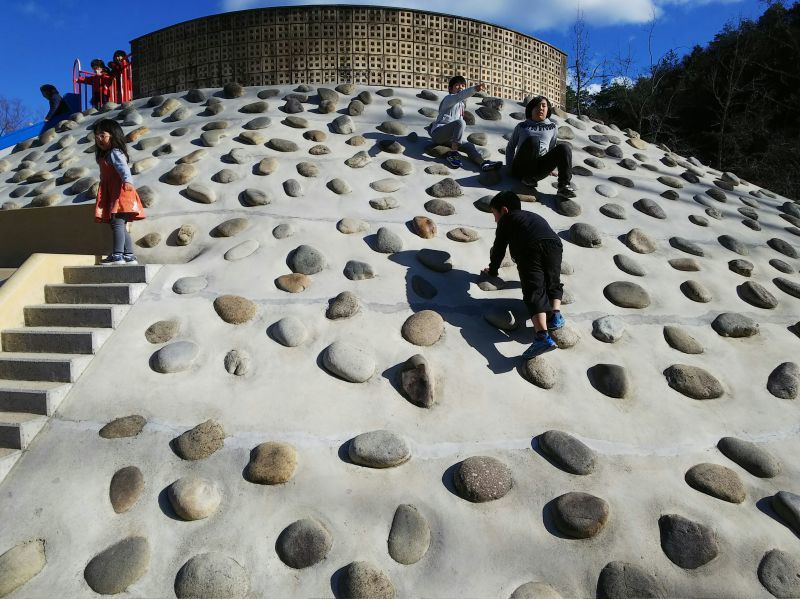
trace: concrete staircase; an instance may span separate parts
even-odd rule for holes
[[[3,330],[0,336],[2,347],[0,354],[0,482],[6,475],[31,441],[43,427],[81,374],[159,269],[159,265],[137,266],[77,266],[63,268],[64,283],[44,285],[45,304],[25,306],[24,311],[25,327]]]

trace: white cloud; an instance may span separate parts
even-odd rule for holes
[[[525,32],[543,31],[568,27],[574,22],[579,8],[584,14],[585,23],[591,26],[644,23],[663,14],[668,8],[676,6],[690,7],[714,3],[735,3],[743,0],[538,0],[533,3],[529,0],[460,0],[456,3],[430,0],[406,0],[390,4],[393,6],[462,15],[508,27]],[[251,8],[279,5],[328,4],[340,4],[342,0],[291,0],[284,2],[265,0],[220,0],[221,9],[226,12]],[[374,0],[349,0],[348,4],[384,5],[387,3]]]
[[[600,84],[591,84],[586,87],[586,90],[589,95],[593,95],[599,92],[602,88]]]

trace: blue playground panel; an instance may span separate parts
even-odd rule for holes
[[[43,121],[0,137],[0,151],[16,144],[39,135],[47,128],[53,127],[59,122],[67,118],[76,112],[80,111],[80,96],[73,93],[68,93],[63,96],[64,100],[71,109],[69,114],[65,114],[48,122]]]

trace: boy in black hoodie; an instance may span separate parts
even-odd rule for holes
[[[562,242],[543,217],[531,212],[522,210],[519,196],[512,191],[503,191],[493,197],[490,206],[497,226],[495,240],[491,250],[489,266],[481,271],[482,275],[497,276],[507,245],[518,269],[524,302],[530,314],[535,330],[535,342],[522,354],[527,360],[558,347],[547,331],[562,328],[566,323],[560,311],[563,288],[560,279],[562,252]]]

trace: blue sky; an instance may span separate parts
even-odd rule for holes
[[[649,64],[648,43],[649,22],[655,16],[652,38],[653,52],[656,59],[671,48],[683,55],[695,45],[704,45],[728,22],[743,18],[757,18],[766,8],[760,0],[460,0],[407,0],[403,2],[361,2],[357,0],[335,2],[290,0],[282,2],[262,0],[143,0],[107,2],[91,2],[87,0],[2,0],[4,26],[0,39],[0,94],[8,99],[19,98],[37,116],[43,116],[47,107],[38,90],[40,83],[52,83],[62,90],[70,90],[72,63],[77,56],[85,65],[96,56],[108,61],[116,48],[129,50],[129,41],[136,37],[179,22],[206,15],[255,7],[306,4],[370,4],[424,9],[475,18],[510,27],[544,40],[569,53],[571,49],[571,29],[579,5],[584,14],[593,56],[612,59],[629,51],[639,66]]]

